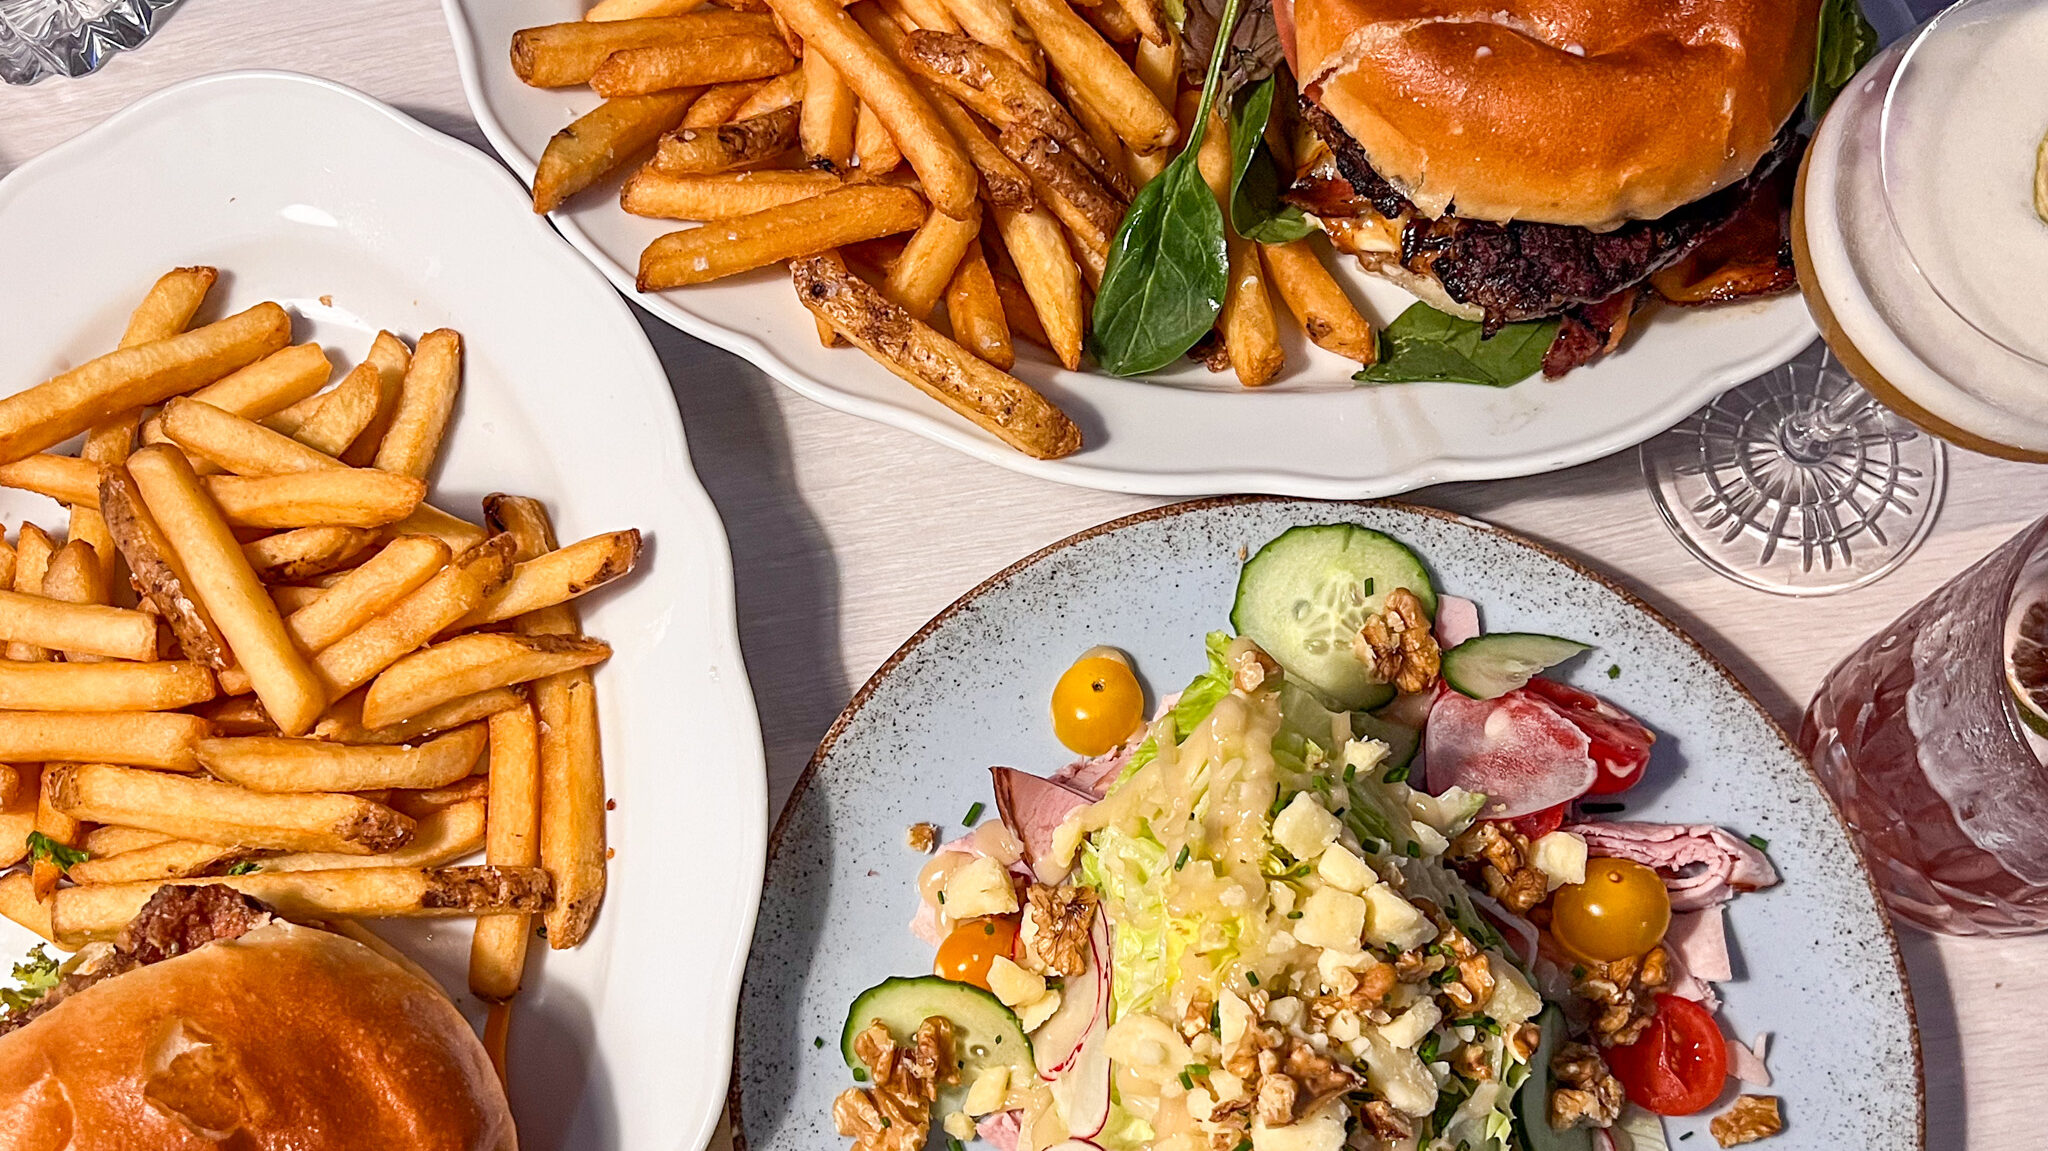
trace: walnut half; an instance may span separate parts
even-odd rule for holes
[[[1784,1128],[1778,1097],[1743,1094],[1726,1112],[1710,1121],[1710,1132],[1723,1149],[1760,1140],[1781,1133]]]
[[[1566,1042],[1551,1059],[1551,1071],[1557,1085],[1550,1100],[1548,1120],[1553,1129],[1564,1130],[1576,1127],[1609,1127],[1618,1119],[1625,1099],[1625,1089],[1609,1070],[1597,1050],[1584,1044]]]
[[[1089,952],[1089,934],[1097,907],[1097,894],[1093,888],[1065,885],[1057,887],[1033,883],[1028,890],[1023,922],[1019,935],[1024,968],[1038,974],[1065,977],[1077,977],[1085,971]]]
[[[855,1038],[855,1052],[868,1069],[871,1087],[847,1089],[833,1102],[833,1119],[839,1133],[855,1140],[856,1151],[920,1151],[930,1132],[932,1106],[940,1087],[957,1084],[959,1077],[955,1054],[956,1039],[950,1020],[936,1016],[923,1020],[908,1046],[899,1046],[883,1023],[877,1019]]]
[[[1431,621],[1420,600],[1406,588],[1396,588],[1385,597],[1381,611],[1367,617],[1352,646],[1356,655],[1382,682],[1393,683],[1403,694],[1421,692],[1437,679],[1441,665],[1441,650],[1433,634]]]

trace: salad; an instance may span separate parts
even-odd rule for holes
[[[933,974],[884,980],[850,1004],[840,1049],[854,1081],[834,1102],[834,1125],[862,1151],[914,1151],[939,1138],[955,1150],[977,1138],[1002,1151],[1640,1151],[1668,1149],[1660,1117],[1699,1115],[1734,1094],[1709,1127],[1724,1148],[1782,1131],[1777,1098],[1728,1085],[1769,1088],[1763,1045],[1723,1035],[1714,983],[1733,978],[1721,907],[1738,894],[1778,882],[1762,843],[1712,827],[1608,819],[1648,769],[1654,734],[1611,703],[1539,673],[1588,651],[1588,644],[1550,635],[1482,632],[1477,605],[1437,590],[1419,557],[1385,533],[1339,523],[1293,528],[1244,563],[1229,631],[1207,637],[1207,669],[1147,719],[1143,693],[1124,656],[1103,648],[1084,653],[1053,691],[1054,732],[1083,758],[1047,776],[992,768],[996,818],[941,846],[932,824],[911,828],[911,846],[934,854],[918,876],[919,911],[910,928],[936,948]]]

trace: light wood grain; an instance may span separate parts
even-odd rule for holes
[[[641,316],[675,384],[698,469],[730,531],[739,587],[741,640],[767,731],[771,797],[778,808],[818,738],[859,683],[924,621],[993,571],[1065,535],[1160,501],[1071,489],[1014,475],[898,431],[836,413],[795,396],[746,364]],[[1900,570],[1872,587],[1829,599],[1794,601],[1750,591],[1713,575],[1689,557],[1657,520],[1632,451],[1548,477],[1434,488],[1408,498],[1479,517],[1547,542],[1618,577],[1726,660],[1789,727],[1826,671],[1866,636],[2048,508],[2048,471],[1953,451],[1949,502],[1927,544]],[[357,87],[479,147],[483,139],[466,110],[439,5],[430,0],[371,0],[334,6],[243,0],[196,0],[175,10],[154,42],[84,79],[0,90],[0,174],[163,85],[229,67],[303,70]],[[2038,1137],[2032,1061],[2003,1054],[2048,1029],[2048,937],[1993,943],[1932,938],[1902,929],[1926,1048],[1929,1147],[1936,1151],[2030,1147]]]

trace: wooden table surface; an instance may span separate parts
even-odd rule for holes
[[[737,571],[741,637],[767,737],[772,802],[779,805],[824,729],[856,688],[906,636],[989,573],[1066,535],[1159,501],[1035,482],[911,436],[802,400],[747,364],[642,316],[669,372],[698,470],[728,527]],[[1901,569],[1873,586],[1841,596],[1800,601],[1757,593],[1714,575],[1690,557],[1657,519],[1633,450],[1547,477],[1427,488],[1406,498],[1476,516],[1540,540],[1618,577],[1725,660],[1789,728],[1828,669],[1880,626],[2048,509],[2048,471],[1952,450],[1948,500],[1928,541]],[[94,76],[0,90],[0,175],[160,86],[231,67],[306,71],[356,87],[488,152],[465,104],[440,7],[431,0],[362,0],[332,5],[272,0],[189,0],[140,51],[119,56]],[[2015,1058],[2048,1029],[2048,938],[1998,942],[1936,938],[1901,928],[1927,1058],[1928,1146],[1935,1151],[2040,1146],[2033,1058]],[[1907,1069],[1872,1067],[1905,1090]]]

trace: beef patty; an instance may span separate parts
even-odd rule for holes
[[[1436,279],[1454,301],[1482,309],[1489,332],[1508,322],[1555,317],[1574,307],[1605,301],[1682,257],[1737,214],[1759,184],[1798,150],[1800,138],[1789,124],[1746,180],[1683,206],[1656,220],[1633,221],[1606,233],[1569,225],[1514,221],[1505,224],[1461,218],[1449,213],[1435,220],[1422,216],[1398,189],[1373,169],[1364,151],[1333,117],[1306,96],[1300,99],[1302,118],[1332,150],[1338,169],[1358,198],[1389,219],[1407,219],[1400,256],[1404,268]],[[1291,198],[1316,215],[1329,214],[1333,199],[1328,189],[1303,188]]]

